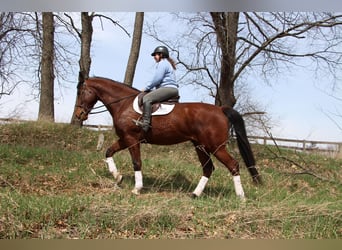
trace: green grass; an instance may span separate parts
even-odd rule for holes
[[[202,196],[197,199],[192,199],[188,196],[195,188],[202,174],[200,166],[193,148],[188,143],[171,146],[142,145],[144,188],[141,196],[135,196],[130,192],[134,185],[134,176],[130,156],[126,150],[115,154],[115,161],[124,178],[120,190],[113,187],[113,179],[103,161],[105,149],[116,139],[112,131],[105,132],[105,148],[97,153],[96,146],[99,132],[81,129],[66,125],[43,123],[26,123],[0,126],[0,239],[53,238],[161,238],[174,239],[178,238],[201,239],[207,238],[218,239],[232,238],[247,239],[259,238],[288,239],[341,239],[342,233],[341,171],[342,161],[315,155],[295,153],[288,150],[278,150],[273,147],[252,145],[258,162],[258,168],[265,182],[263,186],[254,186],[234,145],[229,145],[229,150],[240,161],[242,181],[248,201],[243,204],[236,198],[231,176],[221,164],[214,160],[216,168]]]

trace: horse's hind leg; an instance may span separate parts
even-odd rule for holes
[[[194,143],[196,151],[197,154],[202,166],[203,170],[203,174],[196,188],[193,192],[193,197],[199,197],[203,191],[214,169],[214,166],[209,154],[205,148],[205,147],[201,145],[196,145],[198,144]]]
[[[237,161],[226,151],[225,144],[218,149],[214,152],[215,157],[227,167],[233,176],[233,179],[235,191],[237,196],[243,200],[245,199],[245,197],[243,189],[241,182],[239,170],[239,165]]]

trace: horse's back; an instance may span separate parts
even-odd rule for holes
[[[206,121],[211,120],[213,120],[213,122],[217,122],[218,118],[220,120],[222,119],[224,122],[226,119],[221,107],[210,104],[204,103],[180,103],[176,105],[175,109],[175,113],[179,114],[179,115],[183,113],[184,119],[196,120],[197,121],[201,119]]]
[[[200,134],[206,134],[206,136],[213,135],[219,133],[225,133],[228,129],[228,121],[226,117],[222,111],[221,107],[209,104],[203,103],[180,103],[176,105],[173,113],[177,120],[179,124],[183,124],[186,128],[193,133]]]

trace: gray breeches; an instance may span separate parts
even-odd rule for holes
[[[159,88],[150,92],[143,97],[143,103],[148,102],[153,104],[153,103],[166,101],[167,100],[173,97],[178,96],[178,90],[177,88],[169,87],[162,87],[160,88]]]

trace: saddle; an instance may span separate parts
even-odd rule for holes
[[[161,106],[162,104],[171,105],[177,103],[179,103],[180,96],[175,96],[167,100],[165,100],[161,102],[156,103],[152,105],[152,113],[153,113],[158,110]],[[138,100],[137,102],[140,110],[143,110],[143,97],[148,93],[146,92],[142,92],[137,96]]]

